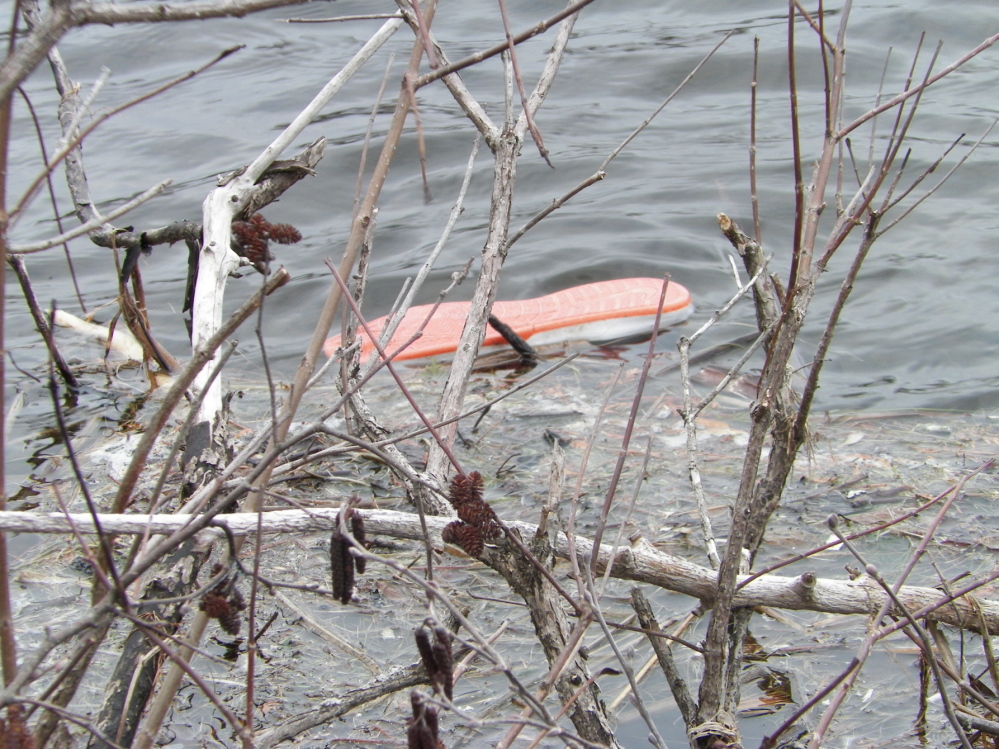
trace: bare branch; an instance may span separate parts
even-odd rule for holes
[[[160,194],[172,184],[172,180],[168,179],[155,185],[107,214],[99,214],[92,219],[72,229],[50,239],[23,245],[13,245],[8,250],[13,254],[32,254],[61,245],[70,240],[101,228],[111,221],[129,212]]]
[[[487,59],[501,54],[509,48],[510,41],[504,41],[499,44],[450,64],[446,64],[430,73],[424,75],[417,79],[414,85],[417,90],[432,82]],[[544,32],[556,24],[590,4],[594,0],[579,0],[561,11],[524,32],[513,37],[513,43],[518,44]]]
[[[934,75],[929,77],[917,86],[902,92],[893,98],[870,110],[836,132],[834,136],[835,141],[841,139],[865,122],[897,106],[961,67],[975,57],[995,44],[999,39],[999,33],[987,38],[980,44],[953,63]]]
[[[737,607],[761,606],[842,614],[872,615],[886,602],[891,608],[891,600],[872,579],[862,577],[855,580],[838,580],[812,577],[806,584],[802,577],[771,575],[755,577],[738,591],[734,600]],[[717,572],[661,551],[644,539],[637,539],[630,548],[614,550],[610,543],[601,546],[597,555],[599,573],[611,564],[611,577],[646,583],[705,601],[715,599]],[[933,588],[902,586],[897,591],[900,599],[916,618],[929,617],[940,622],[977,631],[983,620],[990,633],[999,634],[999,602],[968,596],[971,591],[999,577],[998,569],[947,595]],[[73,527],[83,534],[95,533],[92,519],[88,513],[74,513],[68,518],[60,513],[0,512],[0,527],[8,532],[69,533]],[[181,514],[152,515],[136,514],[119,515],[100,514],[101,525],[108,533],[166,535],[188,526],[196,516]],[[264,513],[261,527],[264,534],[283,533],[297,534],[329,530],[339,509],[316,508],[307,510],[281,510]],[[419,541],[424,537],[420,521],[415,513],[367,509],[355,509],[363,517],[368,533]],[[236,537],[257,533],[257,513],[217,514],[209,526],[226,526]],[[425,519],[436,546],[441,546],[440,534],[451,518],[429,516]],[[515,521],[504,521],[524,538],[533,538],[538,530],[537,524]],[[569,536],[559,531],[555,540],[555,553],[561,558],[568,558]],[[592,540],[579,536],[572,537],[581,555],[588,556],[593,550]],[[880,640],[896,629],[888,626],[877,635]],[[208,527],[202,534],[222,534]],[[749,575],[739,575],[739,580],[749,579]],[[978,616],[979,606],[984,620]]]

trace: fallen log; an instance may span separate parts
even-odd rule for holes
[[[885,601],[886,593],[866,574],[854,580],[819,579],[811,571],[795,577],[770,574],[754,579],[736,592],[735,605],[742,607],[758,606],[849,615],[874,615]],[[698,599],[709,607],[715,594],[716,574],[713,570],[659,550],[641,537],[626,547],[615,549],[604,543],[599,549],[598,570],[602,572],[613,558],[612,577],[650,584]],[[953,601],[936,589],[916,586],[903,586],[897,596],[910,613],[949,625],[980,631],[983,621],[990,634],[999,634],[999,602],[972,596],[969,591],[999,576],[999,572],[957,592],[966,594]],[[90,514],[35,513],[0,511],[0,531],[13,532],[95,534],[94,522]],[[98,522],[105,533],[165,535],[181,529],[199,516],[179,514],[101,514]],[[263,513],[261,529],[264,534],[328,531],[335,526],[338,508],[308,510],[284,510]],[[363,516],[368,535],[379,534],[395,538],[421,540],[421,521],[415,513],[370,509],[354,511]],[[218,515],[202,533],[222,535],[222,525],[237,537],[257,533],[257,515],[251,512]],[[452,518],[426,517],[426,523],[436,546],[443,547],[440,533]],[[523,522],[505,523],[526,538],[537,533],[537,525]],[[575,542],[577,553],[586,560],[592,552],[593,542],[577,535]],[[561,558],[569,558],[568,536],[560,532],[555,542],[555,553]],[[485,554],[520,553],[514,548],[487,547]],[[902,611],[890,610],[891,615],[902,616]]]

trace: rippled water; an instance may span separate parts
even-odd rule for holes
[[[556,169],[548,169],[529,143],[519,168],[514,227],[594,171],[608,152],[653,110],[729,28],[737,32],[660,117],[611,165],[608,178],[577,197],[512,248],[502,281],[502,298],[528,297],[600,278],[669,273],[693,291],[699,309],[691,325],[702,323],[733,291],[728,246],[716,227],[715,214],[724,212],[751,228],[748,185],[749,89],[754,34],[760,37],[759,193],[765,246],[786,270],[793,198],[786,85],[785,10],[779,3],[696,2],[595,3],[582,14],[553,92],[537,117]],[[113,119],[87,140],[85,154],[91,189],[105,210],[166,177],[175,180],[170,191],[126,219],[143,230],[181,219],[195,219],[216,175],[251,161],[382,22],[294,25],[279,22],[290,16],[320,17],[372,11],[372,4],[346,1],[264,13],[248,19],[82,29],[69,35],[60,46],[72,75],[87,86],[105,65],[113,74],[94,109],[120,104],[210,59],[225,47],[244,43],[247,48],[197,78]],[[995,290],[996,166],[999,135],[994,133],[947,185],[875,246],[845,312],[817,403],[819,409],[905,408],[992,409],[999,403]],[[364,130],[390,51],[397,55],[374,132],[375,149],[381,144],[412,37],[402,30],[303,134],[297,148],[324,134],[330,145],[316,177],[303,182],[265,212],[270,220],[294,222],[306,239],[297,247],[276,249],[296,280],[269,301],[268,350],[281,373],[293,371],[330,282],[321,260],[340,255],[346,239]],[[366,312],[384,315],[399,287],[436,242],[455,195],[475,132],[441,85],[419,92],[433,202],[424,205],[412,120],[383,193]],[[927,53],[942,38],[941,68],[996,30],[999,14],[991,1],[935,4],[928,1],[857,4],[851,17],[848,118],[871,106],[890,45],[886,91],[900,89],[921,31],[927,31]],[[913,151],[903,183],[935,160],[950,142],[967,132],[956,153],[964,152],[996,116],[996,52],[991,50],[926,95],[909,138]],[[177,356],[188,351],[181,309],[187,249],[159,247],[141,265],[156,333]],[[451,272],[479,253],[485,236],[492,158],[481,153],[465,211],[423,298],[429,301]],[[497,6],[487,2],[443,3],[434,27],[452,60],[500,39]],[[113,299],[115,289],[111,253],[78,239],[72,249],[88,309]],[[806,171],[820,148],[821,74],[810,51],[798,55]],[[59,250],[28,259],[39,297],[76,309],[64,262]],[[23,365],[43,356],[15,286],[10,286],[8,344]],[[12,163],[13,194],[35,172],[38,156],[24,106],[18,103]],[[502,118],[500,64],[493,60],[463,76],[494,119]],[[854,245],[848,245],[820,287],[806,344],[814,344]],[[25,87],[53,140],[55,99],[47,69],[40,68]],[[15,244],[54,234],[51,210],[40,200],[14,231]],[[721,342],[749,332],[754,316],[747,300],[705,343]],[[539,72],[551,34],[522,46],[519,59],[528,87]],[[556,10],[561,3],[508,2],[517,30]],[[262,375],[251,331],[243,332],[243,376]],[[235,307],[258,281],[252,276],[229,284],[228,303]],[[854,149],[864,155],[869,131],[857,131]],[[70,213],[69,201],[59,183],[60,211]],[[887,121],[879,127],[877,149],[883,149]]]
[[[529,297],[601,278],[669,273],[694,293],[699,309],[686,331],[699,325],[732,294],[731,251],[717,229],[715,214],[724,212],[751,228],[748,188],[749,86],[754,35],[760,37],[759,191],[765,244],[784,273],[793,218],[783,2],[684,2],[596,3],[583,12],[553,92],[537,117],[556,168],[549,170],[529,143],[519,167],[514,227],[596,170],[608,152],[649,115],[729,28],[738,31],[655,123],[613,163],[607,179],[580,195],[515,245],[505,267],[501,296]],[[118,105],[202,64],[235,43],[247,48],[193,80],[111,120],[87,140],[85,155],[91,189],[105,210],[166,177],[174,187],[124,220],[143,230],[198,216],[216,175],[247,163],[283,128],[381,23],[288,25],[281,18],[371,12],[373,3],[340,1],[228,20],[173,25],[95,27],[74,32],[59,46],[73,76],[87,86],[105,65],[113,74],[94,109]],[[992,135],[947,185],[875,246],[844,315],[816,405],[819,410],[999,408],[995,273],[997,133]],[[302,135],[296,149],[323,135],[330,145],[314,179],[305,180],[265,213],[270,220],[293,222],[305,236],[300,246],[275,249],[296,280],[268,300],[266,346],[279,374],[289,375],[297,363],[329,284],[322,260],[340,255],[347,237],[357,170],[370,111],[391,51],[397,55],[374,132],[374,149],[380,147],[412,36],[402,30]],[[385,314],[404,278],[413,273],[438,238],[457,190],[475,132],[442,87],[437,84],[419,93],[433,201],[424,205],[412,120],[384,190],[365,310],[372,316]],[[889,45],[894,47],[885,90],[899,89],[921,31],[928,31],[928,49],[942,38],[941,65],[951,62],[999,27],[999,12],[991,1],[940,4],[911,0],[904,3],[858,3],[853,12],[847,118],[861,113],[873,101]],[[962,153],[996,117],[996,51],[990,51],[926,95],[909,140],[913,150],[906,179],[912,179],[963,133]],[[181,312],[187,249],[158,247],[141,265],[155,333],[181,358],[188,348]],[[429,301],[451,273],[479,253],[485,237],[491,170],[489,154],[480,153],[464,214],[421,300]],[[501,37],[494,2],[444,2],[434,27],[452,59],[494,43]],[[878,713],[856,710],[839,735],[876,736],[877,721],[902,719],[912,669],[868,669],[860,685],[878,691]],[[113,300],[116,288],[110,252],[77,239],[72,252],[88,310]],[[803,546],[828,510],[824,503],[803,502],[815,487],[798,481],[774,553]],[[818,152],[822,80],[812,54],[798,55],[806,167]],[[837,670],[854,647],[832,625],[819,635],[835,645],[794,662],[803,695]],[[7,343],[20,366],[30,368],[45,358],[14,282],[9,282]],[[39,298],[78,311],[60,250],[27,260]],[[10,192],[16,194],[37,170],[38,151],[23,103],[17,103]],[[848,245],[819,288],[801,356],[815,343],[854,245]],[[462,76],[495,120],[501,118],[503,99],[499,63],[492,61]],[[25,86],[52,144],[56,137],[51,77],[42,67]],[[52,213],[40,199],[12,234],[15,244],[55,234]],[[87,408],[105,414],[109,395],[87,391],[74,414],[74,437],[85,443],[99,429]],[[683,437],[658,429],[656,481],[687,482],[670,451]],[[753,329],[753,311],[747,300],[703,342],[707,346],[736,338]],[[247,325],[233,379],[262,383],[259,347]],[[561,3],[508,1],[517,30],[555,11]],[[551,35],[523,45],[519,59],[529,86],[540,69]],[[705,473],[709,490],[721,497],[735,479],[738,462],[718,460]],[[853,436],[827,440],[830,454],[860,439],[872,454],[892,452],[861,426]],[[536,445],[517,453],[525,428],[517,423],[499,447],[527,464]],[[22,415],[38,430],[52,422],[49,402],[28,402]],[[943,464],[926,458],[937,445],[905,446],[906,467]],[[228,286],[228,305],[239,305],[259,280],[252,274]],[[626,717],[619,736],[629,745],[645,745],[645,727]],[[38,442],[8,445],[8,461],[27,462]],[[894,465],[872,467],[857,460],[881,482],[895,486]],[[682,731],[669,712],[661,722],[674,745],[684,743]],[[310,682],[277,685],[304,703]],[[975,514],[990,528],[994,504],[985,496]],[[881,538],[871,551],[901,559],[899,548]],[[733,439],[728,423],[714,422],[718,445]],[[72,223],[69,199],[57,179],[61,213]],[[379,613],[403,621],[406,611],[387,602]],[[973,438],[947,431],[945,438],[962,447]],[[970,567],[963,535],[954,557]],[[865,153],[867,132],[857,132],[856,152]],[[750,739],[773,724],[744,726]],[[757,634],[787,637],[760,622]],[[674,515],[678,536],[695,535]],[[675,344],[675,334],[660,339],[663,351]],[[918,475],[921,489],[941,479]],[[321,553],[298,549],[313,564]],[[29,611],[45,624],[46,610]],[[952,156],[929,183],[955,162]],[[455,294],[469,296],[468,282]]]

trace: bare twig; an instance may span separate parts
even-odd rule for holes
[[[153,186],[106,214],[101,214],[82,224],[57,236],[37,242],[21,245],[15,245],[10,248],[10,252],[22,255],[36,253],[64,244],[70,240],[100,228],[113,220],[122,216],[162,193],[168,187],[173,183],[169,178]]]
[[[509,49],[510,41],[506,40],[501,43],[452,63],[444,65],[427,74],[423,75],[415,81],[415,88],[419,89],[432,82],[450,75],[484,60],[501,54]],[[513,44],[518,44],[542,33],[590,4],[594,0],[580,0],[569,5],[561,11],[539,23],[530,29],[512,37]]]
[[[591,578],[588,582],[589,601],[594,616],[602,628],[605,639],[612,649],[619,664],[624,671],[632,690],[632,696],[638,711],[650,732],[649,741],[659,749],[666,749],[666,744],[657,727],[642,698],[634,673],[619,647],[605,620],[599,604],[599,600]]]
[[[931,667],[944,708],[945,713],[962,745],[966,749],[972,749],[971,744],[957,718],[935,655],[932,641],[924,628],[913,617],[911,613],[899,599],[893,588],[880,575],[875,565],[868,563],[859,551],[842,533],[838,527],[838,518],[831,516],[829,520],[830,529],[863,566],[865,570],[882,588],[889,596],[895,606],[903,615],[917,635],[923,653]],[[932,529],[927,535],[932,535]]]
[[[46,181],[47,175],[84,141],[86,137],[110,117],[146,101],[188,80],[213,66],[243,47],[233,47],[222,52],[204,65],[123,104],[103,112],[92,120],[88,126],[77,132],[75,127],[64,133],[65,143],[53,154],[45,168],[25,190],[19,202],[11,211],[11,221],[16,221],[33,198],[42,184]],[[161,191],[170,183],[168,182],[152,189]],[[55,243],[61,243],[61,239]]]
[[[669,644],[660,637],[649,635],[648,640],[656,655],[684,721],[686,726],[692,726],[696,717],[696,708],[688,689],[675,663]],[[650,604],[638,587],[632,589],[631,598],[631,603],[643,627],[654,633],[661,633],[659,624],[656,620]]]
[[[594,543],[596,547],[600,546],[610,510],[627,456],[632,434],[637,421],[642,397],[654,356],[656,342],[659,331],[663,305],[669,288],[669,274],[664,279],[661,294],[659,299],[651,338],[636,388],[631,408],[619,449],[618,456],[601,509],[595,532]],[[596,558],[590,558],[590,578],[595,577]]]

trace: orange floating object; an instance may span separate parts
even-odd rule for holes
[[[605,343],[651,334],[664,280],[653,278],[630,278],[585,284],[534,299],[494,302],[492,314],[533,346],[577,340]],[[423,334],[393,359],[406,360],[453,353],[456,349],[470,309],[470,302],[449,302],[441,304],[428,321],[433,305],[423,305],[411,308],[384,349],[390,355],[423,328]],[[691,295],[684,286],[670,281],[662,309],[660,330],[686,320],[693,311]],[[502,336],[489,326],[482,348],[507,345]],[[361,359],[366,360],[374,350],[374,345],[360,329]],[[324,343],[324,353],[330,357],[340,345],[340,336],[333,336]],[[374,335],[379,336],[388,318],[382,317],[368,324]]]

